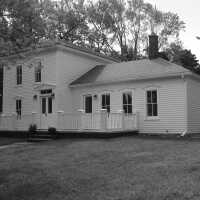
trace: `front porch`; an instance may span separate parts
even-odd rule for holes
[[[19,117],[15,113],[8,115],[3,114],[0,118],[0,131],[8,131],[21,130],[26,131],[31,124],[36,124],[38,129],[46,130],[50,127],[55,127],[58,131],[85,132],[106,132],[129,131],[138,131],[139,127],[139,114],[138,112],[126,115],[121,111],[113,113],[107,113],[107,111],[102,109],[98,112],[92,113],[87,113],[83,110],[79,110],[78,112],[74,113],[66,113],[63,111],[59,111],[54,114],[54,120],[51,119],[50,121],[46,120],[46,128],[43,128],[44,126],[42,118],[40,113],[32,112],[32,114],[22,115]]]

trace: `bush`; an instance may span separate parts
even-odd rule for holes
[[[35,124],[31,124],[29,127],[29,131],[28,129],[29,133],[34,134],[36,133],[37,129],[37,125]]]
[[[57,131],[55,127],[49,127],[48,130],[49,134],[54,138],[56,138],[54,139],[58,138],[58,136]]]

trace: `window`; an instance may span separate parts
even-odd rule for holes
[[[17,99],[16,102],[16,107],[17,119],[21,119],[22,109],[22,100],[21,99]]]
[[[48,113],[51,114],[52,112],[52,97],[48,97]]]
[[[42,100],[42,114],[46,114],[46,97],[43,97]]]
[[[17,85],[23,84],[22,83],[22,65],[18,65],[17,68],[16,75],[17,81]]]
[[[35,70],[35,82],[41,82],[41,67],[36,67]]]
[[[147,102],[147,116],[150,117],[154,116],[158,116],[158,110],[157,95],[157,90],[149,90],[149,92],[148,90],[146,94]]]
[[[51,114],[53,110],[53,105],[52,107],[53,103],[52,105],[53,101],[52,103],[52,97],[42,97],[41,101],[41,105],[42,109],[40,110],[42,110],[42,114],[45,114],[46,116],[48,110],[48,114]]]
[[[52,93],[52,89],[44,89],[46,90],[42,90],[41,89],[40,94],[51,94]]]
[[[125,114],[131,114],[132,112],[132,93],[130,92],[125,92],[127,93],[123,93],[123,109]]]
[[[92,113],[92,96],[90,95],[86,96],[85,97],[85,113]]]
[[[110,112],[110,94],[103,94],[102,97],[102,109],[106,109],[108,111],[106,112]]]

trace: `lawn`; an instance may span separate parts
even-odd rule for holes
[[[5,145],[14,144],[12,143],[20,142],[24,142],[25,140],[26,139],[19,138],[5,137],[0,137],[0,146]]]
[[[200,199],[200,141],[187,141],[146,139],[130,137],[125,138],[109,139],[105,140],[101,139],[67,139],[38,143],[31,143],[27,145],[14,146],[0,150],[0,199],[4,200],[108,200],[187,200]]]

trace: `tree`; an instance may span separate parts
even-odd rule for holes
[[[194,54],[192,54],[191,50],[183,49],[185,50],[180,51],[178,57],[177,55],[178,59],[174,61],[178,63],[179,63],[186,68],[187,68],[195,72],[196,72],[200,73],[200,72],[199,68],[198,70],[199,62]]]
[[[184,49],[181,42],[180,41],[176,41],[178,42],[171,43],[169,48],[167,49],[166,50],[167,57],[173,62],[177,64],[181,65],[186,68],[190,70],[200,74],[199,63],[198,59],[196,57],[191,51],[192,50]]]
[[[170,12],[163,12],[152,6],[151,4],[147,3],[146,6],[146,10],[147,18],[149,26],[149,31],[150,29],[151,33],[156,33],[159,37],[159,45],[160,49],[164,49],[165,48],[169,45],[169,41],[172,40],[178,40],[180,31],[184,30],[185,26],[185,23],[181,20],[177,14]]]
[[[48,1],[44,3],[45,12],[43,16],[45,20],[47,27],[46,36],[50,39],[60,39],[68,42],[75,43],[82,43],[82,41],[84,37],[88,31],[88,27],[85,21],[86,17],[84,4],[84,0],[80,0],[75,2],[74,0],[62,0],[57,2],[53,2],[49,0]]]
[[[92,48],[99,52],[104,52],[105,54],[109,52],[110,51],[114,51],[112,44],[109,39],[109,35],[113,33],[112,32],[110,28],[112,23],[112,21],[111,17],[109,13],[108,1],[104,0],[100,1],[98,1],[95,3],[92,1],[90,1],[88,6],[87,9],[87,17],[88,23],[90,27],[90,31],[88,39],[89,45]]]
[[[16,52],[21,49],[33,46],[35,46],[38,41],[45,36],[45,25],[41,16],[42,11],[40,5],[40,0],[29,0],[31,1],[23,0],[9,0],[7,1],[1,1],[0,14],[0,21],[1,25],[0,34],[0,55],[8,55],[12,53]]]
[[[125,55],[127,54],[127,27],[125,21],[126,21],[125,10],[126,9],[125,4],[126,6],[125,0],[111,0],[109,1],[108,2],[108,10],[110,17],[110,24],[109,28],[111,31],[112,35],[111,40],[113,44],[119,45],[121,57],[122,61]]]
[[[140,58],[143,52],[143,49],[147,49],[148,45],[148,37],[149,33],[154,32],[158,34],[160,39],[159,40],[161,51],[167,48],[171,39],[177,39],[180,31],[184,29],[184,23],[179,19],[178,15],[167,11],[167,13],[160,11],[148,3],[143,2],[143,0],[98,0],[94,1],[90,0],[61,0],[57,1],[49,0],[0,0],[0,55],[9,55],[18,52],[22,49],[27,47],[30,49],[34,48],[44,40],[53,40],[57,39],[65,42],[69,42],[80,46],[87,47],[99,52],[109,55],[120,55],[121,60],[126,61],[132,59],[134,60]]]
[[[147,33],[147,24],[145,20],[146,19],[145,8],[145,4],[143,0],[129,0],[128,3],[128,7],[126,13],[126,15],[128,23],[128,27],[129,33],[130,33],[128,37],[132,39],[129,40],[133,47],[133,55],[132,59],[135,60],[138,58],[138,52],[140,51],[140,47],[139,47],[142,42],[142,38],[144,38]]]

